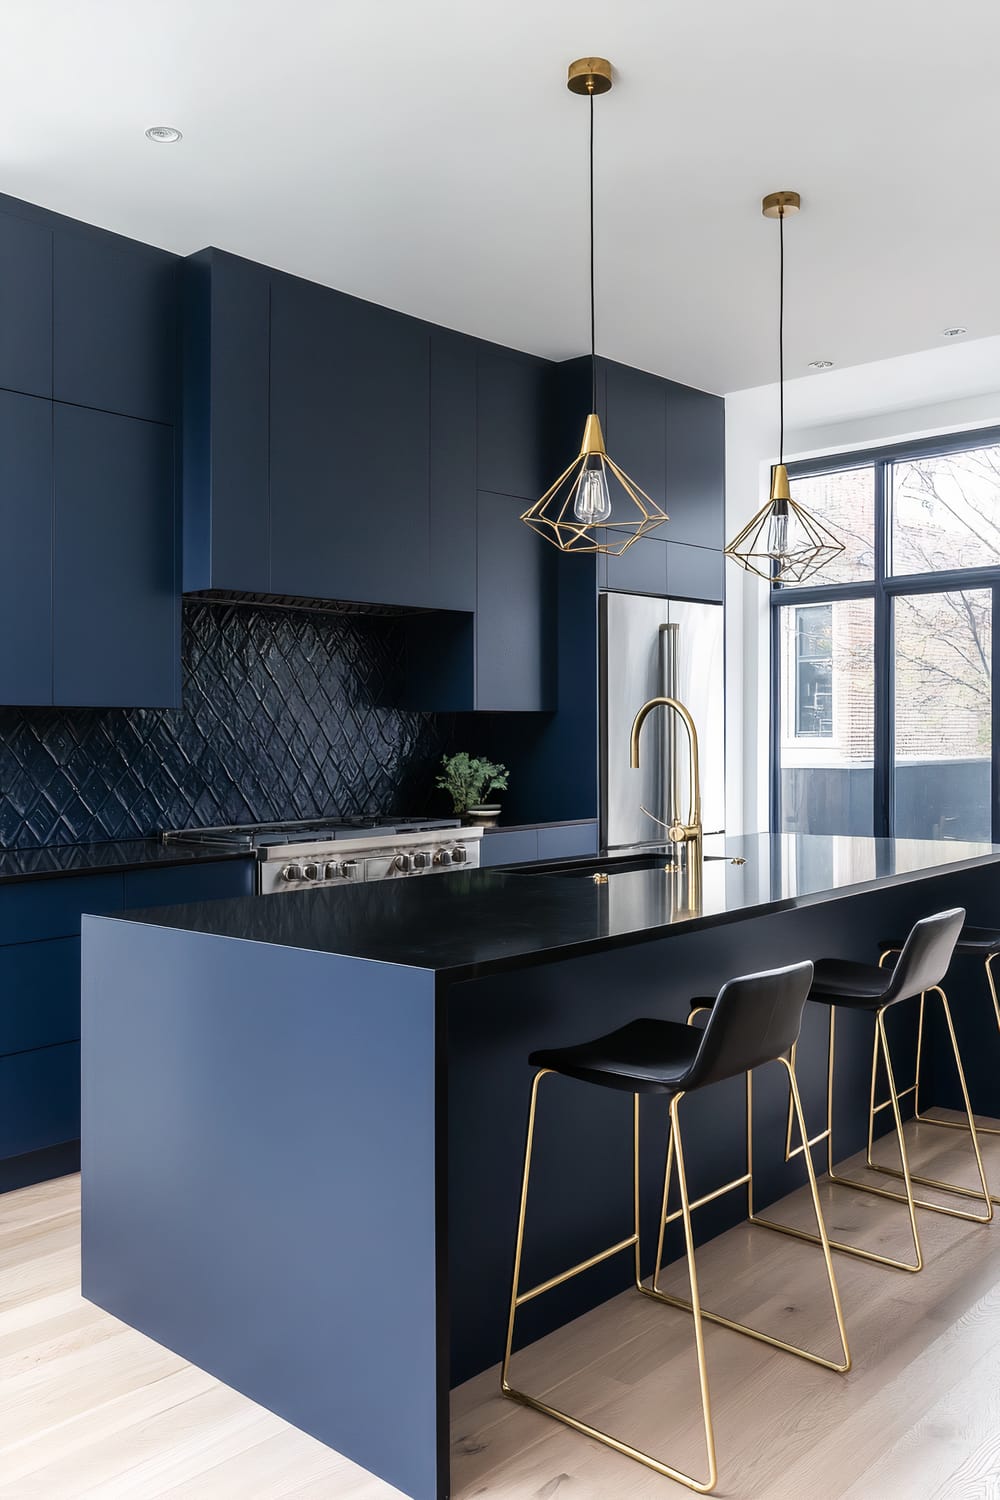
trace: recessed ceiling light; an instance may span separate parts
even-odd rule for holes
[[[182,139],[182,131],[170,126],[160,125],[146,129],[145,134],[146,138],[155,143],[174,143]]]
[[[958,325],[947,327],[942,330],[942,336],[949,338],[953,338],[967,333],[968,329],[964,326]]]
[[[808,362],[808,368],[815,370],[825,370],[833,367],[834,361],[827,359],[818,359]]]

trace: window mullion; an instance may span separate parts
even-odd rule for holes
[[[874,629],[874,731],[873,754],[873,832],[878,837],[889,837],[892,831],[893,759],[893,690],[892,601],[885,585],[889,569],[888,546],[888,459],[879,459],[874,466],[875,573]]]

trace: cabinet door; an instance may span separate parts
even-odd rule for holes
[[[180,601],[176,586],[176,551],[172,427],[58,404],[54,408],[54,513],[55,519],[53,685],[56,704],[83,706],[178,706],[179,700],[180,650]]]
[[[435,331],[431,336],[430,405],[430,573],[427,604],[436,608],[473,611],[476,603],[476,347],[473,340]]]
[[[724,548],[725,446],[725,409],[723,398],[670,382],[663,382],[666,392],[666,508],[670,516],[669,536],[671,541],[718,549]]]
[[[52,394],[52,232],[46,226],[4,212],[0,217],[0,387],[45,398]]]
[[[632,542],[621,556],[608,555],[603,559],[602,584],[611,590],[665,596],[668,592],[668,544],[655,535],[646,535]]]
[[[188,259],[183,266],[183,561],[185,590],[219,589],[263,593],[269,592],[268,422],[269,418],[269,270],[248,261],[210,249]]]
[[[0,1057],[0,1160],[79,1138],[80,1132],[80,1050],[78,1041]]]
[[[155,421],[173,421],[177,381],[177,257],[159,249],[81,226],[80,230],[57,227],[54,238],[53,283],[53,394],[57,400]]]
[[[270,417],[271,591],[278,593],[404,605],[421,603],[427,591],[429,532],[429,333],[423,324],[310,283],[275,275],[271,295],[271,394]]]
[[[33,1050],[80,1039],[80,938],[69,937],[50,941],[24,943],[0,948],[0,1055]]]
[[[476,634],[476,708],[483,710],[544,710],[554,708],[555,648],[555,550],[519,519],[525,503],[515,498],[487,493],[478,496],[478,604]]]
[[[125,872],[124,903],[127,910],[184,904],[208,900],[253,895],[255,886],[256,862],[249,858],[240,860],[200,862],[182,866]]]
[[[722,551],[703,547],[671,542],[667,546],[668,560],[667,564],[668,594],[674,598],[723,603],[725,558]]]
[[[508,864],[532,862],[538,858],[538,834],[536,829],[522,829],[510,831],[487,831],[480,843],[480,865],[485,868]]]
[[[0,598],[0,703],[12,705],[39,705],[52,703],[52,407],[49,401],[0,391],[0,532],[7,561]]]
[[[672,517],[667,490],[667,470],[666,447],[667,438],[665,382],[658,377],[622,365],[609,363],[606,372],[607,445],[609,454],[633,481]]]
[[[552,461],[547,448],[550,373],[545,362],[488,345],[479,346],[477,390],[478,489],[530,500],[537,499],[558,475],[547,471]]]

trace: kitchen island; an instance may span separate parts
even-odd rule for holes
[[[586,1039],[642,1014],[684,1020],[691,995],[713,993],[731,975],[821,955],[874,959],[880,939],[932,911],[963,904],[974,922],[995,924],[1000,902],[1000,849],[988,845],[789,835],[728,840],[723,856],[706,862],[699,903],[664,856],[594,881],[592,863],[463,872],[363,886],[222,901],[85,921],[83,971],[83,1289],[90,1299],[421,1500],[448,1496],[449,1390],[502,1355],[530,1071],[532,1049]],[[540,1281],[630,1231],[630,1100],[560,1080],[544,1103],[529,1212],[524,1276]],[[689,1173],[699,1194],[739,1173],[744,1150],[743,1091],[738,1079],[690,1099]],[[763,1072],[755,1097],[755,1180],[762,1205],[799,1185],[804,1167],[783,1161],[786,1091],[776,1067]],[[838,1156],[857,1150],[865,1134],[871,1020],[850,1014],[838,1039]],[[622,1290],[631,1281],[630,1259],[621,1255],[525,1308],[520,1330],[527,1342]],[[978,1108],[994,1113],[990,1070],[992,1010],[959,969],[954,1003]],[[667,1117],[660,1099],[642,1101],[644,1242],[652,1254]],[[822,1117],[825,1019],[806,1012],[799,1075],[811,1130]],[[716,1234],[743,1216],[739,1194],[700,1210],[701,1235]],[[947,1084],[932,1047],[926,1098],[948,1104]]]

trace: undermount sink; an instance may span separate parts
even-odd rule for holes
[[[608,876],[645,871],[661,871],[676,867],[676,855],[661,849],[636,853],[628,853],[550,862],[545,864],[533,864],[508,867],[507,873],[585,878],[600,874]],[[704,854],[704,861],[726,861],[731,857],[724,854]]]

